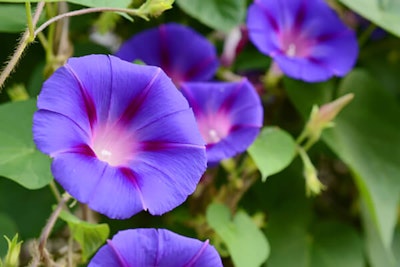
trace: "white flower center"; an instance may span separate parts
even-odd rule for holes
[[[294,57],[296,54],[296,45],[294,43],[290,43],[292,44],[289,44],[288,49],[286,51],[286,55],[290,57]]]
[[[136,143],[132,136],[127,131],[122,129],[119,127],[114,126],[112,127],[99,127],[99,129],[96,129],[92,143],[92,147],[98,159],[102,161],[106,162],[112,166],[119,166],[125,164],[131,160],[134,156],[136,149],[135,150]]]

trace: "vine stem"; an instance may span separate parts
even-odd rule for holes
[[[19,61],[25,49],[31,42],[29,41],[31,36],[30,31],[31,26],[28,26],[28,27],[22,36],[13,55],[10,59],[7,64],[2,71],[0,75],[0,93],[5,81],[13,70]],[[32,27],[34,28],[36,25],[39,19],[44,7],[45,3],[46,2],[42,1],[38,3],[35,13],[32,19]]]
[[[120,12],[125,13],[147,19],[146,12],[141,11],[140,8],[138,9],[114,8],[110,7],[99,7],[89,8],[73,11],[58,15],[48,20],[41,25],[34,31],[33,40],[31,34],[31,29],[35,27],[43,10],[45,3],[44,1],[40,1],[38,5],[32,20],[32,26],[28,24],[28,27],[24,33],[13,55],[3,70],[0,76],[0,93],[5,81],[10,74],[13,70],[20,59],[23,53],[26,48],[37,36],[40,33],[51,24],[62,19],[69,17],[87,14],[91,13],[106,12]]]
[[[36,37],[37,34],[41,32],[47,27],[51,24],[55,22],[64,18],[70,17],[87,14],[93,13],[104,12],[117,12],[126,13],[132,15],[138,16],[143,18],[146,19],[145,15],[137,9],[116,8],[108,7],[94,7],[92,8],[87,8],[79,10],[72,11],[58,15],[48,20],[35,30],[34,36]]]
[[[27,21],[27,22],[29,33],[29,39],[28,37],[29,42],[32,42],[34,39],[34,28],[32,18],[31,8],[31,4],[30,1],[29,1],[25,2],[26,11]]]

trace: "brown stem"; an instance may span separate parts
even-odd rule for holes
[[[34,256],[34,258],[30,266],[30,267],[34,267],[39,266],[39,265],[42,260],[45,264],[45,266],[56,266],[52,259],[51,258],[46,248],[46,244],[49,236],[58,218],[61,211],[70,197],[67,193],[61,199],[58,204],[56,208],[51,215],[41,234],[39,238],[38,250],[38,254]]]

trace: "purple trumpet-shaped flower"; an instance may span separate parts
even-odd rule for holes
[[[171,77],[175,84],[179,85],[183,82],[190,81],[205,81],[211,79],[219,66],[215,47],[205,38],[190,28],[176,23],[170,23],[158,26],[159,27],[144,31],[135,35],[124,43],[116,53],[116,56],[128,61],[140,60],[147,64],[161,67],[169,77]]]
[[[85,57],[69,59],[66,65],[58,69],[44,84],[37,103],[39,110],[34,114],[33,127],[34,141],[39,149],[53,158],[52,171],[55,178],[69,194],[81,202],[86,203],[93,209],[112,218],[128,218],[142,210],[149,210],[150,214],[158,215],[166,212],[181,204],[194,190],[202,174],[206,168],[206,156],[204,143],[198,130],[193,113],[185,99],[161,69],[157,67],[136,65],[112,56],[100,55],[90,55]]]
[[[196,239],[185,237],[164,229],[135,229],[131,230],[120,231],[99,250],[92,259],[88,266],[95,267],[111,266],[116,267],[174,267],[222,267],[222,263],[219,255],[213,246],[209,245],[208,241],[202,242]]]
[[[233,156],[246,150],[256,138],[263,123],[263,110],[260,99],[251,83],[246,78],[238,82],[195,82],[182,84],[181,91],[189,102],[194,111],[200,132],[206,143],[208,163],[212,164]]]
[[[255,0],[248,10],[247,23],[250,39],[261,52],[272,57],[286,75],[295,78],[311,82],[323,81],[333,76],[343,76],[351,70],[355,63],[358,52],[358,47],[356,37],[353,31],[347,28],[324,0]]]

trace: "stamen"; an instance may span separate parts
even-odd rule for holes
[[[286,55],[290,57],[292,57],[296,56],[296,45],[293,43],[291,43],[291,45],[290,43],[286,52]]]
[[[218,133],[215,129],[211,129],[209,130],[209,134],[210,140],[214,143],[215,143],[219,142],[221,138],[219,137]]]

